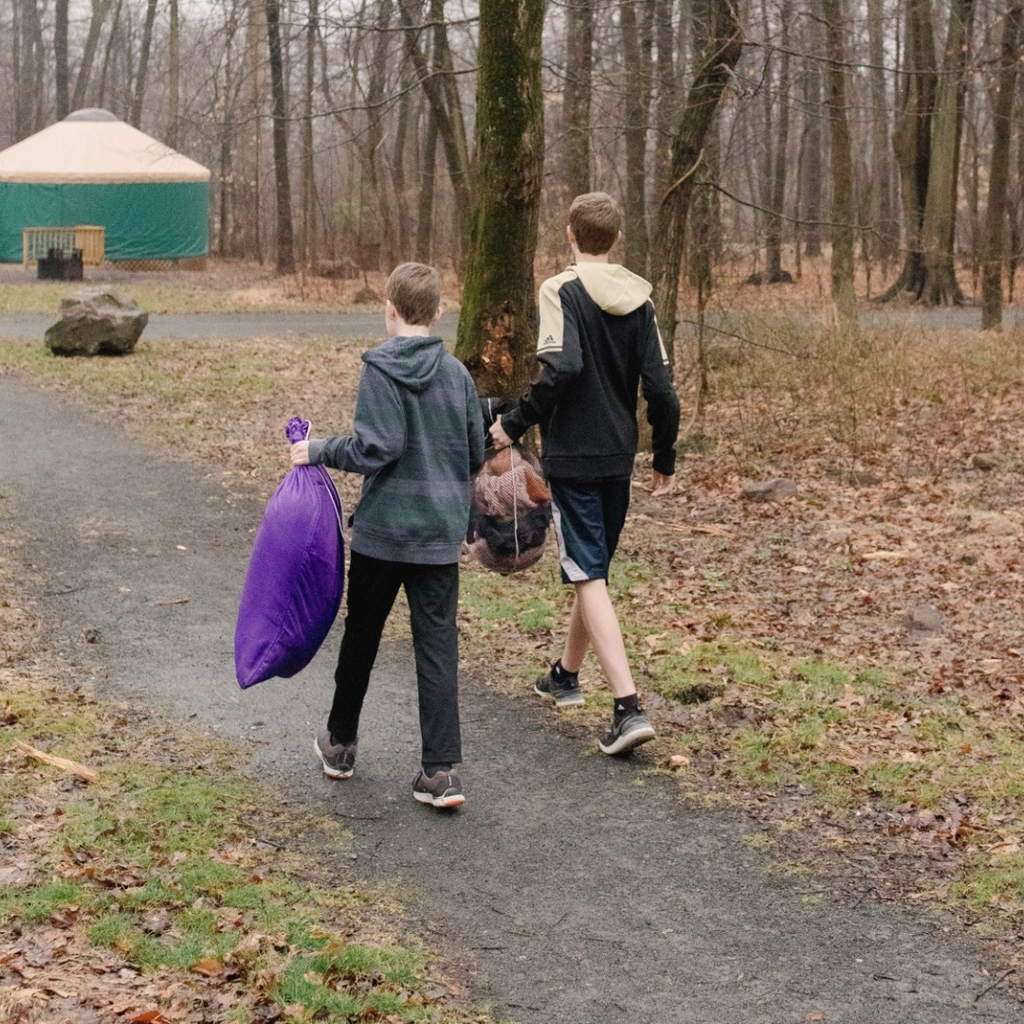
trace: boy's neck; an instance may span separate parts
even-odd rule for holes
[[[610,263],[610,252],[599,254],[582,253],[575,244],[572,248],[575,263],[602,263],[606,264]]]
[[[391,333],[393,337],[429,337],[433,335],[433,330],[429,327],[418,325],[411,325],[400,319],[393,323]]]

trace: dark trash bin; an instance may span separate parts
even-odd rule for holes
[[[49,248],[47,256],[39,259],[37,269],[37,278],[41,280],[56,280],[75,281],[83,279],[83,262],[81,249],[66,250],[54,248]]]

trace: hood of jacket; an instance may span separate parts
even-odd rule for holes
[[[644,304],[651,295],[652,285],[641,277],[618,264],[587,262],[578,262],[571,267],[590,296],[604,312],[621,317],[632,312]]]
[[[418,337],[400,337],[392,337],[379,346],[366,351],[362,357],[364,362],[372,365],[402,386],[413,392],[419,392],[427,387],[440,366],[445,349],[443,340],[438,336]]]

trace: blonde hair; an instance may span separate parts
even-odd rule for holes
[[[580,252],[592,255],[603,255],[609,251],[618,239],[623,217],[622,209],[617,201],[605,192],[592,192],[577,196],[571,204],[569,214],[569,224]]]
[[[440,305],[440,276],[437,270],[430,266],[413,262],[399,264],[391,273],[385,287],[385,298],[391,301],[400,317],[407,325],[430,327]]]

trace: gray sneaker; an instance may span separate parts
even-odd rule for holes
[[[550,671],[536,680],[534,690],[540,696],[553,699],[556,707],[582,706],[585,702],[578,680],[578,674],[563,673],[559,679],[554,676],[554,665]]]
[[[610,756],[627,752],[655,737],[655,732],[647,716],[641,711],[635,711],[614,719],[610,730],[598,744],[602,752]]]
[[[453,770],[440,770],[429,778],[421,769],[413,781],[413,796],[418,802],[426,803],[438,808],[455,808],[466,802],[458,774]]]
[[[330,730],[325,728],[318,733],[314,740],[314,749],[322,764],[323,774],[333,779],[347,779],[353,775],[357,748],[357,741],[350,744],[332,744]]]

